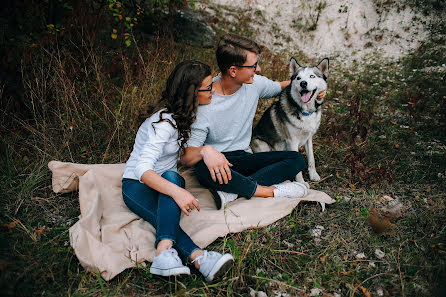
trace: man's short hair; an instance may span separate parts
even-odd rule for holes
[[[240,36],[232,34],[226,34],[220,41],[216,53],[216,57],[219,68],[222,74],[226,72],[231,66],[236,65],[243,65],[246,61],[247,55],[246,51],[253,52],[257,54],[261,54],[261,50],[258,44],[251,40],[247,38]]]

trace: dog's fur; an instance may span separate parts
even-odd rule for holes
[[[307,157],[310,181],[317,181],[321,179],[316,171],[313,150],[312,138],[319,127],[322,113],[321,107],[324,99],[318,100],[317,96],[319,92],[327,89],[327,79],[329,64],[329,58],[323,59],[317,66],[311,67],[301,67],[294,58],[291,58],[289,68],[290,72],[291,82],[282,92],[279,99],[265,112],[254,129],[251,144],[251,149],[255,152],[261,152],[275,150],[290,150],[299,151],[299,146],[304,146]],[[302,172],[296,176],[296,180],[310,186],[303,180]]]

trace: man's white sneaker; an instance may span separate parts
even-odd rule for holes
[[[223,255],[217,252],[204,250],[202,254],[192,261],[193,264],[196,260],[200,266],[199,270],[205,278],[206,281],[211,281],[218,277],[222,275],[229,269],[232,264],[234,260],[233,256],[227,253]]]
[[[157,275],[166,276],[178,275],[183,274],[190,274],[190,269],[182,264],[182,262],[178,256],[177,251],[171,247],[168,249],[162,252],[157,256],[154,257],[153,262],[150,268],[150,273]]]
[[[274,194],[274,197],[280,198],[284,197],[285,198],[301,198],[306,196],[308,192],[308,191],[307,187],[303,184],[298,182],[286,182],[288,183],[284,183],[273,185],[276,189],[273,190]]]
[[[238,196],[238,194],[233,193],[229,193],[221,191],[216,191],[212,189],[210,189],[211,192],[216,205],[217,209],[220,209],[225,206],[230,202],[235,200]]]

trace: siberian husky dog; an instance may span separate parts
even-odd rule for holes
[[[323,99],[319,100],[317,97],[318,93],[327,89],[327,78],[329,66],[329,58],[324,58],[317,66],[311,67],[301,67],[294,58],[291,58],[289,67],[291,82],[282,92],[278,101],[274,103],[265,112],[254,129],[250,147],[255,152],[290,150],[298,151],[301,146],[305,147],[308,162],[309,176],[311,181],[317,181],[321,179],[316,171],[313,150],[312,138],[319,127],[321,120]],[[296,181],[303,183],[309,188],[309,184],[304,181],[302,175],[301,171],[296,177]]]

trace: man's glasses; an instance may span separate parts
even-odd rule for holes
[[[234,65],[232,66],[240,67],[249,68],[253,68],[254,70],[256,69],[258,65],[258,61],[253,65]]]
[[[213,82],[212,82],[207,89],[199,89],[196,91],[201,92],[211,92],[213,87]]]

